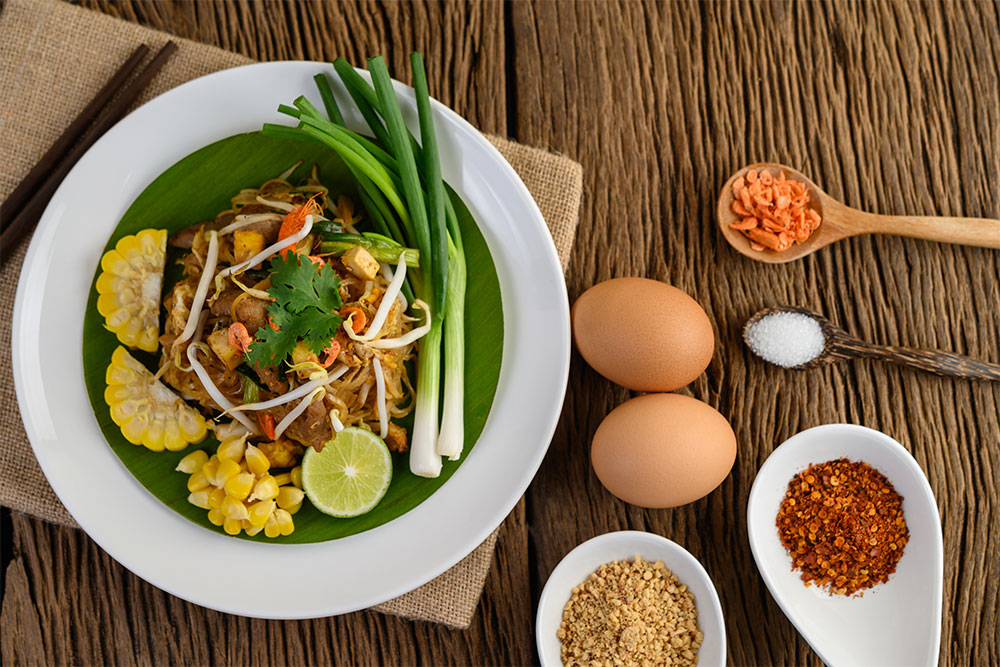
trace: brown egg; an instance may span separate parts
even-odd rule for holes
[[[736,439],[730,424],[720,413],[704,402],[678,394],[649,394],[629,400],[608,414],[597,430],[592,442],[591,459],[595,472],[602,483],[612,494],[629,503],[647,508],[663,508],[679,506],[699,499],[711,492],[726,478],[734,463],[736,454]]]
[[[653,392],[673,391],[690,383],[704,371],[711,359],[714,348],[714,333],[706,313],[697,302],[679,289],[658,281],[635,277],[612,279],[593,286],[578,298],[572,309],[573,338],[577,349],[590,366],[609,380],[636,391]]]

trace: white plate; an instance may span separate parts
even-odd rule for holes
[[[312,76],[319,72],[334,73],[330,65],[306,62],[276,62],[225,70],[187,83],[151,101],[121,121],[84,156],[59,188],[38,225],[22,270],[15,305],[12,341],[13,368],[22,417],[39,463],[59,498],[87,533],[118,562],[157,587],[195,603],[230,613],[267,618],[309,618],[338,614],[371,606],[410,591],[445,571],[478,546],[506,516],[527,487],[545,453],[559,415],[568,378],[570,334],[568,300],[556,250],[538,208],[514,170],[477,130],[444,105],[433,103],[444,177],[458,192],[477,221],[492,254],[500,284],[504,313],[504,343],[500,378],[491,412],[477,445],[453,477],[417,508],[376,529],[330,542],[302,545],[279,545],[248,542],[205,530],[167,508],[136,481],[106,444],[94,418],[84,386],[81,353],[82,324],[91,280],[107,239],[132,201],[164,170],[197,149],[234,134],[258,130],[264,122],[287,122],[274,109],[304,93],[320,107]],[[418,130],[412,89],[396,83],[408,126]],[[285,573],[279,585],[254,586],[273,572]],[[339,84],[334,87],[343,110],[354,109]],[[356,130],[364,127],[357,112],[347,120]]]
[[[851,424],[832,424],[808,429],[787,440],[770,455],[758,473],[750,493],[747,514],[749,540],[759,570],[774,599],[823,661],[830,666],[855,665],[936,665],[938,658],[942,609],[943,553],[940,519],[932,492],[922,469],[901,444],[879,431]],[[833,596],[815,586],[806,587],[792,567],[791,558],[779,541],[775,520],[790,479],[810,465],[840,458],[865,461],[884,475],[903,498],[903,509],[910,536],[896,569],[887,582],[866,590],[862,597]]]
[[[603,564],[616,560],[633,560],[637,554],[649,562],[662,561],[694,595],[698,614],[698,624],[704,638],[698,654],[698,664],[703,667],[720,667],[726,663],[726,635],[721,605],[715,588],[707,572],[697,559],[681,546],[662,536],[640,531],[619,531],[598,536],[582,543],[565,556],[550,575],[539,599],[536,621],[536,642],[541,664],[545,667],[561,666],[560,642],[556,635],[560,625],[563,611],[574,587],[583,581]]]

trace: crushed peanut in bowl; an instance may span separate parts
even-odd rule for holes
[[[614,561],[603,565],[573,589],[571,597],[565,607],[557,636],[561,642],[561,659],[565,666],[579,666],[596,664],[613,665],[670,665],[677,667],[697,664],[698,650],[704,637],[698,625],[694,596],[661,561],[650,563],[637,555],[634,561]]]

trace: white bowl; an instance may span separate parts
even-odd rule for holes
[[[349,537],[312,544],[269,544],[236,539],[204,529],[168,508],[135,479],[105,442],[92,410],[85,386],[80,341],[90,284],[108,236],[136,197],[167,168],[196,150],[225,137],[260,129],[263,122],[285,122],[275,109],[303,94],[322,108],[312,77],[333,71],[329,63],[269,62],[220,71],[178,86],[131,113],[94,144],[61,184],[37,226],[18,283],[12,330],[12,364],[21,414],[38,462],[58,497],[84,530],[119,563],[161,589],[195,603],[229,613],[263,618],[290,619],[323,617],[368,607],[408,592],[436,577],[473,551],[511,511],[538,469],[558,420],[568,377],[570,340],[568,297],[555,246],[536,204],[515,171],[483,135],[447,107],[432,101],[443,175],[468,205],[489,247],[501,287],[504,333],[500,376],[490,414],[478,441],[454,475],[423,503],[387,524]],[[418,127],[413,89],[396,83],[405,120],[414,131]],[[365,123],[338,81],[333,88],[351,127],[361,131]],[[310,576],[289,576],[265,592],[246,583],[271,570]],[[218,576],[218,563],[226,563],[227,576]]]
[[[788,439],[771,454],[759,471],[749,497],[747,516],[749,540],[760,574],[783,612],[827,665],[937,665],[940,640],[943,575],[943,549],[939,515],[930,486],[920,466],[901,444],[883,433],[858,425],[832,424],[809,429]],[[791,559],[780,542],[775,519],[791,478],[811,465],[841,458],[864,461],[883,474],[903,498],[903,509],[910,536],[895,572],[888,582],[866,590],[862,597],[834,596],[815,586],[806,587],[791,565]]]
[[[668,539],[654,534],[638,531],[619,531],[598,536],[581,544],[567,554],[552,572],[541,594],[536,617],[536,641],[541,665],[555,667],[562,665],[560,651],[561,643],[556,634],[560,625],[564,608],[570,598],[572,589],[605,563],[617,560],[633,560],[637,554],[649,562],[662,561],[694,595],[698,614],[698,625],[704,636],[698,655],[698,665],[711,667],[724,665],[726,654],[725,626],[720,602],[714,586],[704,567],[685,549]]]

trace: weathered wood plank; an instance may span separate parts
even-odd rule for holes
[[[528,520],[533,529],[535,579],[542,581],[562,556],[584,538],[613,529],[637,528],[664,534],[689,548],[714,576],[727,618],[730,660],[735,664],[820,664],[770,598],[752,563],[743,510],[755,472],[774,446],[805,427],[836,421],[862,423],[885,431],[905,443],[927,472],[942,509],[946,553],[943,664],[991,663],[998,659],[996,553],[1000,538],[995,517],[1000,498],[997,486],[1000,392],[995,384],[955,382],[884,365],[860,363],[804,374],[768,368],[744,351],[739,326],[758,308],[785,303],[816,308],[869,340],[949,349],[996,361],[1000,351],[995,332],[1000,324],[1000,254],[894,238],[854,239],[793,265],[762,266],[736,255],[717,234],[712,217],[718,189],[730,172],[749,162],[777,160],[799,167],[846,203],[876,211],[997,217],[1000,205],[995,186],[1000,162],[997,45],[989,36],[998,27],[997,4],[833,3],[536,3],[513,4],[515,137],[563,152],[585,164],[586,196],[568,283],[571,299],[598,280],[629,274],[662,279],[694,295],[716,321],[717,351],[707,373],[685,390],[730,416],[741,447],[733,473],[717,492],[690,507],[660,511],[639,510],[612,499],[592,474],[587,455],[590,438],[604,415],[630,395],[602,379],[574,355],[568,398],[552,449],[528,495]]]

